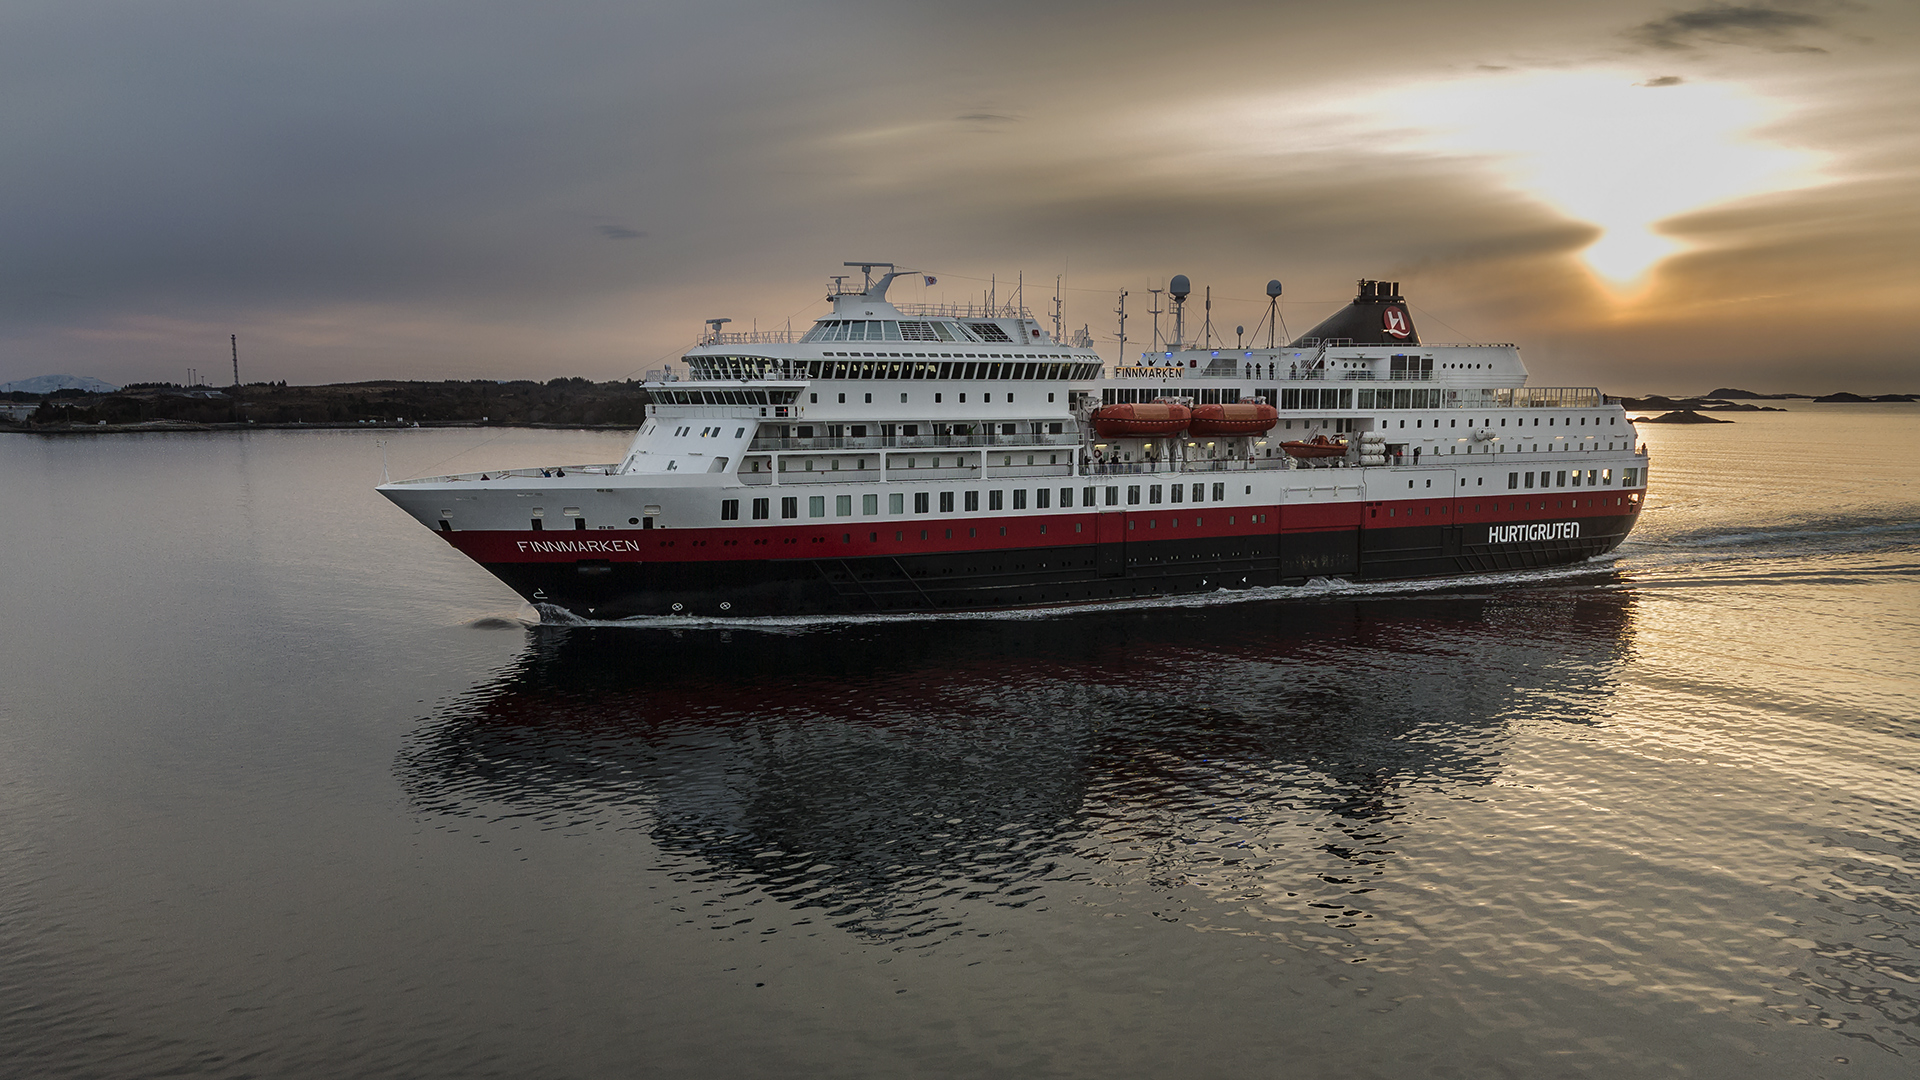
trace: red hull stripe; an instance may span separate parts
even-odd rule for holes
[[[1561,492],[1492,498],[1275,506],[1188,505],[1140,506],[1047,515],[989,516],[881,520],[857,517],[813,519],[808,524],[742,523],[722,527],[654,529],[631,528],[540,531],[459,531],[440,533],[449,543],[478,562],[670,561],[675,562],[841,558],[1076,546],[1099,542],[1171,540],[1320,532],[1346,529],[1492,525],[1617,516],[1638,511],[1638,491],[1585,494]]]

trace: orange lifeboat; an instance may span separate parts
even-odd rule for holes
[[[1263,402],[1243,402],[1235,404],[1203,404],[1193,409],[1189,430],[1192,435],[1248,435],[1265,433],[1277,425],[1277,409]]]
[[[1184,405],[1174,402],[1149,403],[1123,403],[1103,406],[1095,411],[1091,418],[1096,432],[1102,437],[1113,438],[1166,435],[1185,430],[1193,413]]]
[[[1347,453],[1348,445],[1345,441],[1330,441],[1323,435],[1317,435],[1310,441],[1288,441],[1281,444],[1282,449],[1288,454],[1296,458],[1323,458],[1343,456]]]

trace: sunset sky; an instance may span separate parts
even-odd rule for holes
[[[9,1],[0,19],[0,381],[60,371],[124,381],[180,380],[192,365],[225,382],[228,334],[239,334],[243,377],[307,383],[374,378],[626,378],[679,354],[711,316],[769,328],[820,316],[827,277],[849,259],[889,260],[939,277],[897,298],[961,300],[1024,272],[1028,306],[1046,310],[1062,274],[1067,324],[1088,326],[1111,361],[1116,291],[1129,289],[1129,337],[1148,335],[1147,292],[1178,272],[1215,291],[1217,327],[1258,322],[1269,277],[1284,281],[1286,323],[1297,334],[1345,301],[1360,276],[1401,281],[1425,339],[1519,342],[1539,385],[1599,385],[1615,393],[1695,393],[1726,385],[1766,392],[1920,392],[1913,326],[1920,311],[1920,4],[1887,0],[1707,5],[1488,0],[1465,3],[901,3],[727,0],[692,3]]]

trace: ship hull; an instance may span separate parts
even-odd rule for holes
[[[1638,505],[1622,498],[1621,505],[1492,522],[1427,525],[1418,508],[1401,507],[1391,519],[1377,508],[1353,504],[1331,522],[1324,512],[1298,527],[1274,526],[1285,514],[1235,514],[1233,528],[1194,528],[1208,515],[1153,511],[1083,515],[1078,533],[1056,527],[1057,544],[1037,535],[1021,546],[995,547],[977,543],[998,531],[991,520],[972,527],[980,536],[946,540],[940,527],[924,542],[918,529],[858,533],[818,529],[770,529],[766,545],[794,549],[788,558],[723,558],[694,530],[680,530],[670,541],[651,531],[588,534],[522,533],[442,534],[533,605],[591,621],[653,616],[746,617],[849,613],[968,611],[1054,606],[1304,583],[1316,577],[1375,582],[1533,570],[1574,564],[1613,551],[1633,527]],[[1417,514],[1422,524],[1398,524]],[[1168,526],[1178,518],[1185,534]]]

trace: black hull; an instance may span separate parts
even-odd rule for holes
[[[1482,574],[1567,566],[1617,548],[1634,525],[1634,514],[1582,518],[1575,537],[1557,536],[1555,524],[1520,525],[1506,542],[1491,543],[1487,526],[1425,526],[1077,545],[1060,547],[846,558],[676,562],[495,562],[482,564],[529,602],[595,621],[661,615],[728,617],[846,613],[962,611],[1047,606],[1302,583],[1319,576],[1371,582]]]

